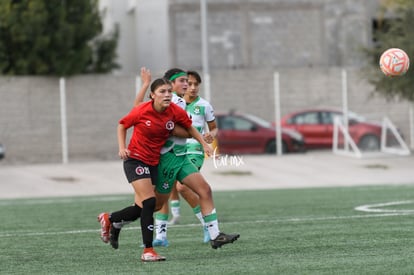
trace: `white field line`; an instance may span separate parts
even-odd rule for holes
[[[413,214],[414,212],[404,213],[406,212],[399,212],[395,213],[368,214],[361,215],[339,216],[315,217],[293,218],[284,219],[268,220],[260,220],[240,222],[227,222],[224,224],[234,224],[238,225],[242,224],[273,223],[271,224],[280,223],[296,223],[320,221],[360,219],[373,218],[385,217],[392,216],[401,216]],[[71,230],[67,231],[47,232],[9,232],[11,233],[4,232],[0,232],[0,238],[17,237],[45,236],[58,235],[82,234],[87,233],[95,233],[100,232],[100,230],[94,229],[87,229],[83,230]],[[171,227],[185,228],[186,227],[197,227],[202,226],[199,224],[188,224],[184,225],[172,225]],[[140,230],[140,227],[132,226],[128,226],[122,230]]]
[[[27,199],[21,200],[19,199],[15,200],[9,199],[1,200],[0,202],[0,206],[21,205],[39,205],[48,204],[65,203],[69,203],[87,201],[103,201],[101,202],[110,201],[118,201],[127,200],[128,196],[124,195],[120,195],[120,196],[91,197],[79,198],[81,197],[71,198],[64,197],[60,198],[37,199]],[[131,204],[133,201],[133,195],[130,196]]]
[[[375,213],[394,213],[405,214],[414,213],[414,210],[398,209],[383,209],[382,207],[394,206],[398,205],[413,204],[414,202],[414,201],[410,200],[406,200],[408,201],[398,201],[382,203],[372,204],[363,205],[353,208],[358,211],[359,211]]]

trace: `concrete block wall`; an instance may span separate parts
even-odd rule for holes
[[[0,77],[0,142],[6,146],[6,157],[0,164],[39,163],[62,163],[62,153],[60,113],[59,79],[46,77]],[[69,162],[107,160],[116,160],[118,151],[116,132],[118,120],[130,111],[135,94],[135,76],[91,75],[73,77],[66,79],[67,115]],[[275,113],[274,102],[273,77],[274,70],[214,70],[211,74],[211,101],[216,111],[227,111],[231,109],[256,115],[273,122]],[[325,106],[342,107],[341,82],[341,68],[331,67],[315,68],[287,69],[280,72],[281,111],[282,115],[299,109]],[[409,138],[409,102],[389,102],[378,96],[371,96],[372,89],[358,69],[348,69],[349,109],[376,120],[380,120],[387,115],[402,131]]]
[[[376,15],[376,8],[379,4],[379,0],[368,0],[364,1],[354,0],[254,0],[208,0],[208,36],[209,62],[212,69],[229,69],[233,68],[254,69],[276,69],[288,67],[318,66],[362,66],[365,60],[360,49],[372,45],[372,20]],[[187,0],[174,0],[169,2],[170,8],[170,26],[171,54],[173,66],[201,69],[201,41],[200,12],[199,1]]]
[[[60,141],[59,137],[60,131],[59,81],[53,78],[17,77],[15,78],[0,78],[0,138],[0,142],[6,146],[7,161],[21,160],[31,162],[38,160],[55,160],[56,152],[59,152]]]
[[[6,158],[0,163],[50,163],[62,161],[62,148],[59,79],[43,77],[0,77],[0,141],[6,148]],[[66,88],[69,161],[98,160],[110,160],[117,159],[117,148],[116,129],[118,120],[129,111],[132,106],[135,93],[135,77],[127,76],[81,76],[66,79]]]
[[[68,79],[67,84],[67,106],[69,145],[69,159],[116,159],[118,152],[116,130],[118,124],[118,120],[124,115],[129,112],[132,107],[135,94],[135,78],[130,76],[81,76]]]

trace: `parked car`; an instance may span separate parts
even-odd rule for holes
[[[271,123],[254,115],[231,112],[227,113],[216,113],[217,124],[219,129],[217,137],[219,152],[221,153],[234,154],[245,154],[276,153],[276,143],[275,139],[276,135],[276,130],[271,124]],[[282,153],[293,152],[300,152],[304,150],[303,138],[301,134],[296,131],[288,129],[282,129]]]
[[[5,156],[5,150],[4,146],[0,143],[0,160],[4,158]]]
[[[332,147],[333,141],[334,121],[335,117],[339,117],[342,121],[343,112],[335,109],[308,109],[290,113],[282,117],[281,122],[282,126],[299,132],[303,135],[306,146],[307,149],[316,148],[325,148]],[[372,151],[379,150],[380,147],[382,124],[368,122],[361,116],[353,112],[348,112],[348,130],[350,135],[360,150],[367,151]]]

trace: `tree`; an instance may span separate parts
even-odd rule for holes
[[[102,35],[102,25],[98,9],[97,0],[5,0],[0,2],[0,74],[9,75],[52,75],[65,76],[86,73],[104,73],[119,67],[114,61],[116,57],[115,52],[117,44],[118,34],[117,27],[113,33],[105,36]]]
[[[384,17],[379,19],[374,35],[375,45],[366,51],[371,61],[371,64],[368,76],[369,81],[374,85],[375,91],[390,99],[396,98],[408,100],[414,103],[414,69],[409,69],[407,73],[403,76],[391,78],[387,77],[380,72],[378,62],[381,55],[384,51],[390,48],[401,48],[407,53],[409,57],[414,58],[414,34],[413,21],[414,23],[414,0],[389,0],[383,1],[382,14],[387,12],[393,16]]]

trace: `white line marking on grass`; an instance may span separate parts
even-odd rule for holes
[[[271,223],[294,223],[309,222],[335,220],[355,219],[376,218],[394,216],[402,216],[414,214],[414,210],[410,212],[398,212],[392,213],[370,214],[359,215],[341,216],[314,217],[294,218],[267,220],[246,221],[242,222],[238,221],[221,223],[222,224],[234,224],[238,225],[242,224]],[[0,238],[14,237],[24,237],[41,236],[64,235],[76,234],[91,233],[98,234],[101,230],[93,229],[87,229],[83,230],[71,230],[67,231],[47,232],[10,232],[12,233],[4,232],[0,232]],[[199,224],[187,224],[183,225],[172,225],[169,227],[177,228],[200,227],[202,226]],[[140,226],[128,226],[122,229],[125,230],[140,230]]]
[[[414,202],[414,201],[410,200],[406,200],[408,201],[399,201],[382,203],[374,204],[370,204],[358,206],[354,208],[355,210],[360,211],[366,212],[383,213],[394,213],[405,214],[414,213],[414,210],[400,209],[383,209],[383,207],[394,206],[398,205],[413,204]]]
[[[0,233],[0,238],[3,237],[26,237],[39,236],[58,235],[77,234],[88,233],[100,231],[100,230],[93,229],[90,229],[86,230],[75,230],[56,232],[29,232],[9,233]]]
[[[28,199],[22,200],[1,200],[0,202],[0,206],[24,205],[40,205],[44,204],[67,203],[72,203],[76,201],[100,201],[104,202],[111,201],[116,201],[127,200],[128,196],[108,196],[103,197],[87,197],[81,198],[83,197],[69,198],[67,197],[47,199],[32,199],[26,200]],[[130,196],[132,202],[133,198],[133,195]]]

